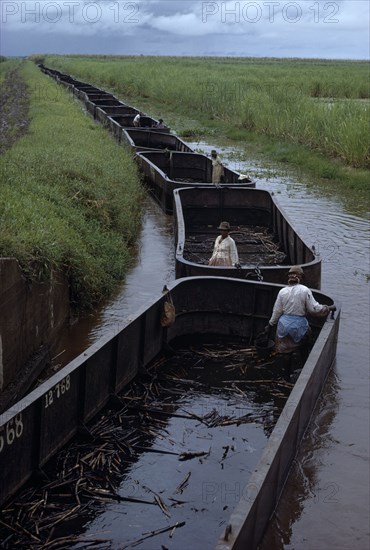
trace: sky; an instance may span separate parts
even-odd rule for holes
[[[92,1],[70,0],[0,0],[1,10],[1,56],[25,56],[44,53],[71,54],[207,56],[287,57],[341,59],[369,59],[369,0],[291,0],[217,1],[182,0],[146,0],[130,1],[100,0]]]

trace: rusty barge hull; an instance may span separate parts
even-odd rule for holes
[[[165,330],[159,322],[162,313],[165,297],[161,296],[133,316],[130,322],[95,344],[46,382],[2,415],[0,421],[0,438],[1,504],[5,503],[14,493],[60,449],[107,404],[113,395],[121,392],[140,370],[151,362],[176,338],[196,338],[213,336],[234,341],[252,340],[267,322],[280,285],[252,282],[220,277],[197,277],[178,280],[169,286],[177,312],[175,324]],[[279,418],[253,474],[240,479],[245,497],[235,508],[227,523],[231,525],[231,535],[226,541],[222,532],[216,545],[217,549],[233,549],[256,548],[285,483],[291,463],[296,453],[327,375],[335,357],[339,318],[339,311],[335,320],[309,319],[317,337],[314,346]],[[319,292],[314,292],[315,298],[329,305],[334,302],[331,298]]]
[[[292,265],[302,265],[305,275],[305,284],[312,288],[321,289],[321,260],[305,242],[274,196],[266,190],[230,187],[217,189],[213,187],[181,188],[174,191],[174,224],[176,251],[176,277],[211,275],[230,277],[258,279],[274,283],[285,284],[287,272]],[[189,240],[196,238],[199,228],[203,228],[202,236],[207,235],[204,231],[204,226],[211,238],[207,258],[211,256],[215,239],[219,233],[217,227],[224,219],[231,224],[231,237],[234,229],[236,235],[239,226],[252,227],[257,226],[268,229],[279,244],[279,249],[285,256],[283,262],[276,265],[268,264],[267,259],[274,256],[267,250],[264,264],[262,255],[260,263],[250,263],[247,258],[255,246],[251,244],[244,245],[245,254],[240,256],[241,270],[233,267],[209,266],[205,260],[193,252]],[[239,241],[235,235],[237,247]]]

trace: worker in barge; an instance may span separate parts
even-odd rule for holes
[[[229,222],[224,221],[220,223],[218,228],[221,234],[216,238],[212,255],[208,262],[210,266],[233,266],[240,269],[240,267],[237,248],[234,240],[229,236],[230,226]]]
[[[334,305],[330,306],[320,304],[314,298],[310,289],[301,283],[304,274],[301,266],[294,266],[289,269],[288,276],[288,285],[279,291],[277,298],[274,305],[272,315],[264,332],[270,336],[273,328],[277,324],[275,343],[275,350],[280,354],[288,354],[300,350],[304,352],[300,358],[305,361],[307,352],[307,347],[310,334],[310,328],[306,315],[310,314],[314,316],[327,316],[330,311],[335,311],[336,307]]]
[[[155,128],[162,129],[166,128],[166,127],[162,118],[161,117],[157,123],[156,122]]]
[[[217,186],[221,183],[224,177],[224,167],[220,158],[216,150],[212,150],[211,152],[212,168],[212,183],[216,185]]]

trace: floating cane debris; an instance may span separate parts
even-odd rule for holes
[[[191,459],[199,457],[208,456],[209,456],[210,452],[208,451],[202,451],[198,452],[186,452],[180,453],[179,458],[180,461],[190,460]]]
[[[188,472],[183,481],[179,484],[174,493],[177,494],[182,494],[184,490],[188,485],[188,482],[191,476],[191,472]]]
[[[139,539],[120,548],[123,550],[127,548],[136,546],[142,542],[147,539],[166,532],[169,531],[174,532],[174,529],[181,527],[182,527],[187,523],[185,521],[181,522],[178,522],[174,525],[153,531],[149,532]]]

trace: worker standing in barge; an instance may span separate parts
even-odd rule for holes
[[[224,177],[224,167],[220,158],[216,150],[212,150],[211,152],[212,168],[212,183],[216,185],[217,186],[221,183]]]
[[[237,248],[234,240],[229,236],[230,226],[229,222],[224,221],[220,223],[218,229],[220,230],[221,234],[216,238],[212,255],[208,262],[210,266],[229,266],[240,267]]]
[[[301,283],[304,274],[301,266],[294,266],[289,269],[288,276],[288,286],[280,290],[274,305],[272,315],[267,326],[265,328],[265,333],[270,334],[273,326],[277,325],[275,348],[278,353],[285,354],[293,352],[307,343],[310,333],[310,328],[306,315],[310,314],[314,316],[326,316],[331,311],[335,311],[336,307],[319,304],[314,298],[310,289]]]

